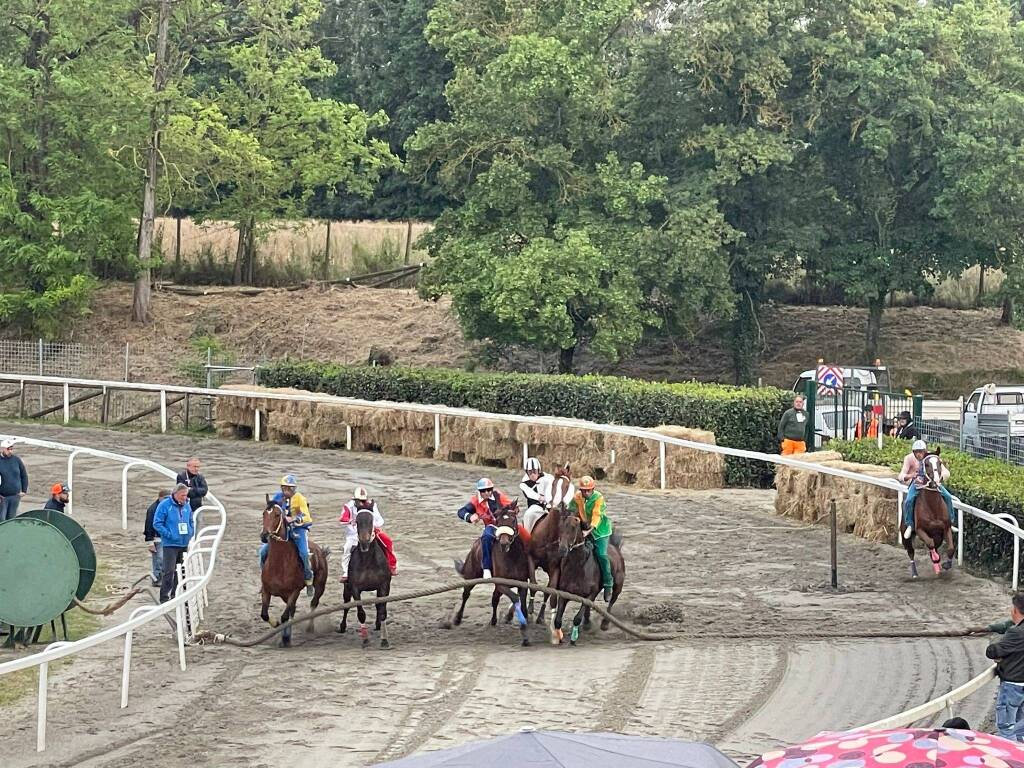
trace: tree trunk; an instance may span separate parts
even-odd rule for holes
[[[575,344],[573,347],[566,349],[561,349],[559,353],[559,367],[558,369],[560,374],[570,374],[574,373],[574,357],[576,349]]]
[[[241,221],[238,225],[238,237],[235,260],[233,269],[232,284],[237,286],[242,284],[243,268],[246,251],[245,243],[246,239],[246,226]]]
[[[152,109],[150,117],[150,141],[147,151],[147,165],[142,212],[138,242],[139,273],[135,279],[131,317],[134,322],[148,323],[151,298],[151,271],[150,267],[155,224],[156,191],[158,180],[158,160],[164,107],[159,103],[159,97],[165,89],[167,78],[167,53],[170,17],[170,0],[160,0],[153,82],[157,102]]]
[[[978,293],[976,301],[976,306],[980,307],[982,304],[984,294],[985,276],[985,265],[981,264],[979,270],[979,278]]]
[[[1010,326],[1014,325],[1015,319],[1015,303],[1012,297],[1007,296],[1003,299],[1002,306],[1002,312],[1000,320],[1001,324]]]
[[[866,341],[866,360],[873,360],[879,357],[880,332],[883,312],[885,305],[886,295],[882,295],[869,299],[868,306],[868,319]]]
[[[256,258],[255,227],[254,218],[251,217],[249,221],[247,243],[246,264],[247,262],[247,274],[246,281],[248,285],[256,285]]]
[[[177,216],[176,221],[175,257],[175,264],[176,270],[180,271],[181,263],[181,226],[182,220],[181,216]]]

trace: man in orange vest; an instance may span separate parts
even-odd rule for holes
[[[858,422],[855,428],[855,438],[860,439],[874,439],[878,437],[879,421],[877,416],[874,412],[873,406],[867,404],[863,406],[863,413],[862,417]]]

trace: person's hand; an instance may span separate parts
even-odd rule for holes
[[[151,541],[152,542],[148,542],[148,551],[151,553],[155,554],[156,550],[156,546],[155,542]]]
[[[19,496],[22,497],[26,496],[27,495],[26,492],[22,491],[23,492],[19,492]]]
[[[288,515],[285,515],[285,519],[286,523],[290,525],[294,523],[296,518],[293,517]]]
[[[471,523],[475,523],[479,522],[479,516],[475,513],[474,512],[469,519],[470,524]]]

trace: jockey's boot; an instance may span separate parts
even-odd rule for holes
[[[906,540],[911,539],[914,534],[914,528],[907,526],[902,537]]]
[[[613,586],[604,586],[603,591],[603,598],[605,602],[610,602],[613,591]]]
[[[306,596],[312,597],[314,593],[313,580],[312,578],[306,578],[305,581],[305,588]]]
[[[485,568],[484,570],[483,568],[483,578],[486,579],[490,579],[492,578],[492,574],[490,570]]]

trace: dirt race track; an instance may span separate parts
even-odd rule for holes
[[[35,693],[0,712],[0,751],[4,766],[360,766],[525,728],[617,731],[706,740],[740,760],[774,746],[893,714],[951,689],[984,669],[984,639],[836,640],[807,638],[810,633],[959,628],[993,621],[1007,612],[1006,586],[960,573],[909,582],[903,551],[842,536],[839,542],[841,591],[828,590],[828,544],[825,529],[796,527],[770,515],[774,495],[768,491],[646,492],[607,488],[609,508],[625,539],[627,578],[618,614],[653,631],[681,633],[680,640],[641,643],[616,630],[586,634],[578,648],[549,646],[544,627],[531,626],[534,647],[520,648],[515,626],[488,627],[489,601],[484,589],[474,593],[462,628],[439,628],[457,593],[392,606],[391,651],[362,650],[355,634],[337,635],[335,620],[320,619],[315,637],[298,627],[293,649],[206,646],[187,649],[188,671],[180,672],[172,633],[164,622],[149,624],[136,634],[129,707],[119,710],[122,641],[100,645],[50,675],[48,751],[35,754]],[[343,540],[336,511],[356,483],[366,484],[379,501],[398,550],[400,570],[392,591],[408,591],[452,580],[452,559],[464,555],[478,531],[454,517],[481,469],[476,467],[284,446],[0,424],[0,430],[145,456],[177,468],[194,452],[229,514],[228,530],[211,588],[206,627],[244,637],[265,631],[258,617],[257,549],[262,498],[284,472],[296,473],[314,511],[314,539],[333,548],[335,569]],[[144,510],[160,479],[139,471],[127,534],[119,529],[119,465],[80,457],[76,462],[76,514],[93,536],[107,581],[128,584],[149,567],[141,533]],[[29,508],[41,506],[43,488],[64,477],[65,455],[21,447],[34,483]],[[990,721],[992,686],[970,698],[958,713],[977,727]],[[518,476],[495,470],[498,487],[514,489]],[[340,588],[332,575],[326,604],[340,603]]]

